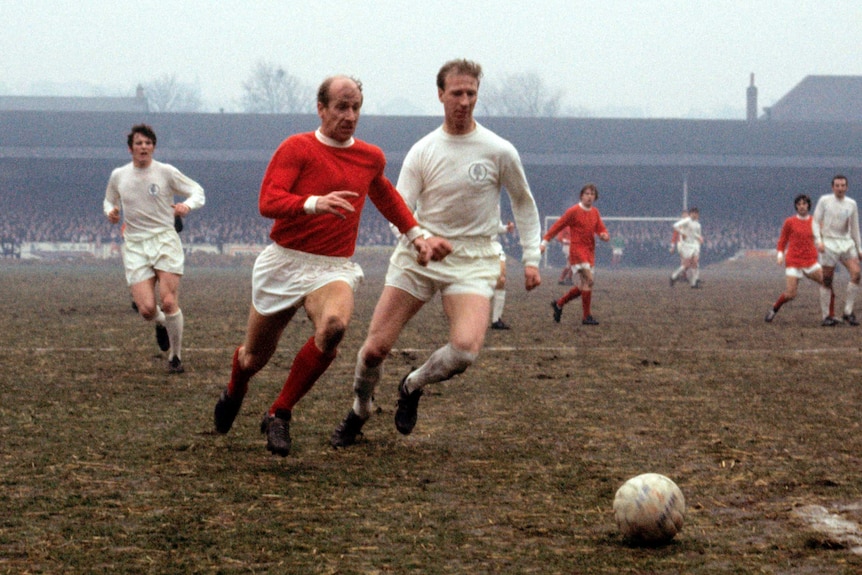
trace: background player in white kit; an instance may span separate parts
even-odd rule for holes
[[[676,251],[678,251],[679,242],[683,239],[680,234],[675,228],[672,228],[672,237],[670,243],[669,249],[669,253],[673,254]],[[688,217],[689,213],[687,209],[682,211],[680,219],[684,219]],[[681,263],[682,266],[682,260]]]
[[[184,175],[176,167],[153,160],[157,139],[154,129],[144,123],[132,127],[126,141],[133,161],[111,172],[102,207],[110,223],[119,223],[121,210],[124,223],[124,242],[122,252],[126,277],[136,308],[143,319],[156,322],[156,337],[160,349],[168,352],[168,370],[172,373],[182,373],[182,341],[184,320],[178,299],[180,279],[184,272],[184,252],[175,224],[175,217],[185,217],[192,210],[202,207],[205,202],[204,190],[199,184]],[[175,202],[175,195],[186,198],[184,202]]]
[[[688,217],[684,217],[673,224],[673,228],[680,234],[678,249],[681,260],[681,266],[671,274],[670,282],[672,287],[676,281],[687,278],[691,288],[700,288],[699,269],[699,256],[703,240],[698,208],[690,208]]]
[[[449,342],[432,353],[424,364],[407,374],[399,384],[395,423],[400,434],[410,434],[416,424],[418,405],[424,386],[446,380],[467,370],[479,354],[487,331],[491,297],[500,272],[499,246],[500,200],[503,186],[508,194],[522,244],[526,290],[531,290],[540,284],[540,219],[515,146],[478,124],[473,117],[482,73],[480,65],[468,60],[453,60],[443,65],[437,75],[438,97],[444,108],[444,124],[420,140],[408,151],[396,186],[426,232],[447,239],[453,250],[445,260],[420,267],[402,239],[390,260],[384,288],[374,312],[364,344],[358,354],[355,372],[353,407],[331,436],[333,447],[351,446],[372,412],[372,396],[382,373],[382,365],[407,322],[439,291],[449,326]]]
[[[823,320],[823,326],[833,326],[839,323],[834,316],[834,294],[833,281],[835,268],[839,262],[844,265],[850,276],[846,292],[843,321],[852,326],[859,325],[854,312],[855,300],[859,291],[860,275],[860,257],[861,251],[858,210],[856,201],[846,196],[848,181],[844,175],[835,175],[831,181],[832,193],[820,196],[814,211],[814,219],[819,227],[819,234],[816,239],[823,271],[823,287],[821,287],[821,306],[827,301],[831,313]]]
[[[494,289],[492,301],[491,329],[498,330],[509,330],[511,327],[502,320],[502,314],[505,306],[506,292],[506,254],[501,245],[500,254],[500,273]],[[510,221],[505,224],[501,221],[498,230],[500,235],[514,233],[515,229],[515,223]]]

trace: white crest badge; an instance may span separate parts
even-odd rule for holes
[[[468,171],[469,176],[471,180],[475,183],[482,182],[488,178],[488,170],[486,166],[479,162],[477,162],[470,165]]]

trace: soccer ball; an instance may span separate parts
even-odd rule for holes
[[[685,510],[685,499],[679,487],[670,479],[657,473],[646,473],[629,479],[617,490],[613,505],[617,525],[623,537],[634,543],[643,544],[656,544],[667,543],[682,529]]]

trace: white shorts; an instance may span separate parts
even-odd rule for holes
[[[495,286],[500,275],[500,257],[499,244],[495,242],[481,241],[472,242],[452,240],[453,250],[443,261],[430,261],[425,268],[417,263],[415,248],[400,241],[391,257],[384,284],[404,290],[423,302],[430,301],[438,290],[442,295],[471,294],[492,297]]]
[[[127,283],[131,286],[156,276],[155,270],[162,271],[182,276],[184,272],[184,253],[178,233],[174,230],[167,230],[154,236],[139,241],[125,240],[122,249],[122,253]]]
[[[355,291],[363,281],[364,275],[360,266],[347,258],[316,255],[284,248],[276,244],[270,244],[257,257],[254,265],[252,277],[252,304],[257,312],[265,316],[272,315],[290,308],[301,306],[308,295],[314,291],[328,284],[338,281],[344,281]]]
[[[823,267],[819,263],[815,263],[814,265],[804,268],[790,267],[786,267],[785,271],[785,275],[789,277],[802,278],[810,275]]]
[[[689,259],[699,257],[700,251],[700,244],[684,244],[680,243],[678,250],[679,254],[682,259]]]
[[[819,257],[821,265],[825,267],[835,267],[841,262],[848,259],[854,259],[858,258],[858,253],[854,241],[849,238],[824,238],[824,243],[825,251],[820,253]]]
[[[581,270],[590,271],[593,269],[592,265],[588,262],[583,262],[579,263],[570,265],[570,268],[573,273],[577,273]]]

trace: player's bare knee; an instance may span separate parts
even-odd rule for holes
[[[150,321],[154,320],[158,312],[158,308],[154,305],[149,305],[138,303],[136,301],[140,316],[146,321]]]
[[[167,315],[172,315],[176,313],[179,309],[178,303],[177,299],[175,295],[167,295],[162,297],[161,308],[163,312]]]
[[[376,367],[382,364],[388,356],[391,350],[390,348],[370,343],[366,343],[359,352],[360,359],[367,367],[372,368]]]
[[[249,371],[256,373],[265,367],[272,354],[256,354],[246,350],[238,356],[239,367],[244,371]]]
[[[326,320],[319,334],[319,338],[317,338],[321,345],[324,351],[332,351],[339,345],[343,338],[347,328],[347,324],[340,318],[333,316]]]

